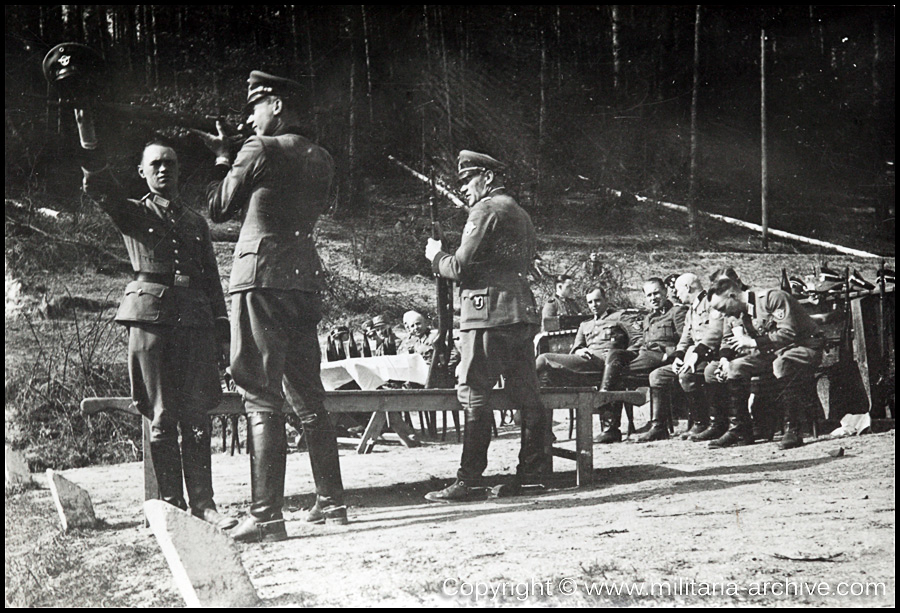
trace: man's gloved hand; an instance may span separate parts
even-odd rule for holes
[[[441,251],[443,250],[441,241],[432,238],[428,238],[425,251],[425,256],[429,261],[433,261],[434,257]]]
[[[206,147],[210,149],[216,156],[216,164],[221,162],[228,163],[230,158],[229,138],[225,133],[223,123],[217,119],[216,126],[218,134],[211,134],[194,128],[190,130],[199,137]]]

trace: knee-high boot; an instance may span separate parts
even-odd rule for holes
[[[725,434],[728,429],[727,407],[727,391],[724,383],[713,382],[706,382],[703,387],[703,393],[709,410],[710,416],[709,426],[699,434],[689,437],[693,441],[713,441]]]
[[[741,380],[730,380],[725,383],[728,394],[729,420],[729,428],[726,433],[708,445],[712,448],[720,448],[753,444],[752,426],[748,406],[750,392],[748,382]]]
[[[685,392],[685,398],[688,409],[689,418],[693,426],[681,435],[681,439],[688,439],[699,435],[705,431],[709,426],[710,421],[708,405],[703,391],[694,390]]]
[[[658,388],[650,387],[651,422],[651,426],[649,430],[638,438],[638,442],[647,442],[668,439],[669,437],[667,425],[671,411],[671,390],[666,388]]]
[[[316,502],[306,520],[314,523],[324,523],[347,524],[346,506],[344,504],[342,479],[335,433],[327,414],[323,409],[320,413],[316,413],[311,417],[303,420],[303,432],[308,444],[310,464],[316,488]]]
[[[244,542],[269,542],[283,540],[287,538],[283,516],[284,489],[286,466],[286,447],[285,416],[280,413],[258,412],[248,412],[248,441],[251,447],[251,489],[252,501],[249,516],[242,521],[231,533],[234,540]]]

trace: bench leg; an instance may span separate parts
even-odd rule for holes
[[[577,407],[575,411],[576,415],[576,483],[577,487],[585,487],[593,484],[593,412],[591,405]]]
[[[359,443],[357,449],[358,454],[368,453],[371,449],[376,439],[380,436],[387,424],[387,419],[384,412],[379,411],[375,411],[372,415]],[[369,443],[371,440],[371,446]]]
[[[386,425],[392,429],[394,433],[398,435],[401,443],[408,448],[416,447],[420,446],[420,442],[416,440],[414,431],[408,426],[400,416],[393,414],[385,413],[386,419]]]

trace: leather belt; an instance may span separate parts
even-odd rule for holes
[[[186,275],[165,273],[136,272],[134,275],[134,280],[155,283],[170,286],[183,287],[188,288],[192,287],[192,278]]]

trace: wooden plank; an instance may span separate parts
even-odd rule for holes
[[[336,413],[367,413],[377,411],[404,412],[425,412],[461,409],[454,390],[435,389],[431,390],[355,390],[326,392],[325,401],[326,410]],[[541,399],[547,409],[554,410],[574,408],[582,404],[592,404],[596,406],[608,402],[619,401],[637,405],[646,404],[646,393],[642,390],[602,392],[590,387],[578,388],[545,388],[541,390]],[[110,410],[119,410],[130,414],[139,415],[130,398],[121,397],[83,398],[81,405],[82,413],[89,414]],[[239,393],[229,392],[224,394],[219,406],[211,410],[211,414],[245,414]],[[505,390],[496,390],[492,397],[496,410],[515,410],[507,395]]]

